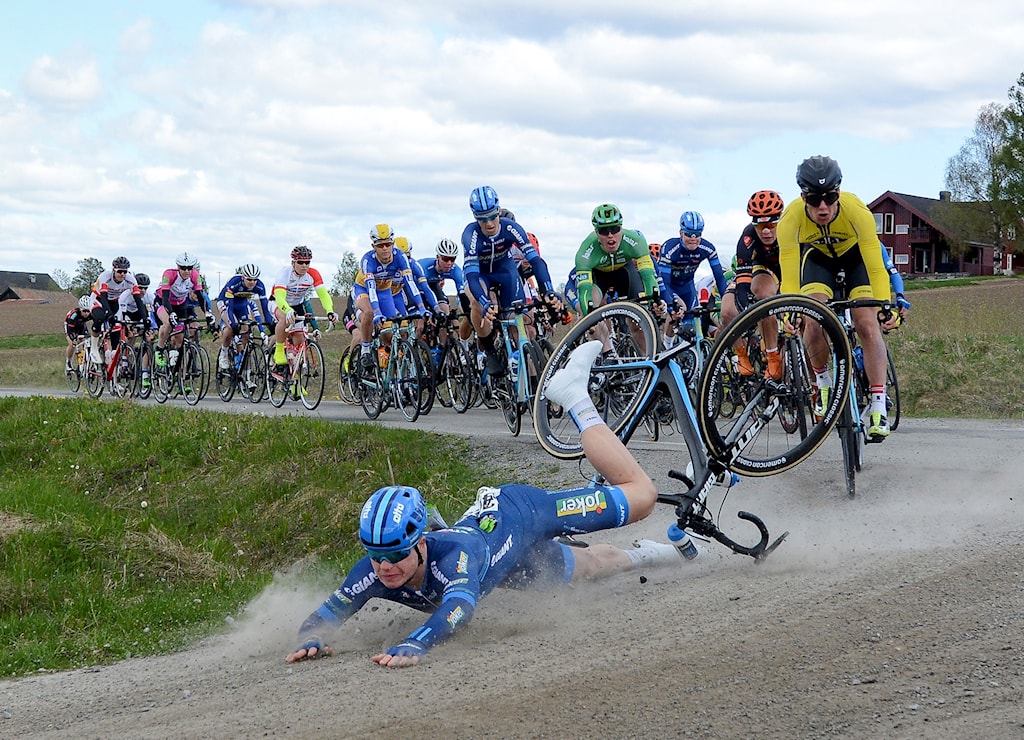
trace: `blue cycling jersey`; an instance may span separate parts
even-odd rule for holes
[[[222,316],[222,320],[230,321],[233,328],[237,328],[237,320],[248,317],[251,313],[258,320],[261,316],[254,311],[254,307],[258,305],[265,323],[269,324],[274,320],[270,309],[265,284],[258,278],[253,287],[247,287],[241,275],[235,275],[225,284],[218,295],[216,300],[225,306],[228,316]]]
[[[486,290],[479,277],[500,276],[504,290],[501,297],[503,307],[508,307],[513,300],[522,299],[521,278],[517,297],[505,296],[504,292],[515,292],[515,285],[510,282],[506,284],[505,277],[518,276],[518,269],[510,251],[515,246],[520,249],[531,266],[544,294],[553,290],[547,266],[530,240],[525,229],[511,219],[501,218],[498,233],[493,237],[487,237],[483,232],[479,223],[475,221],[467,225],[462,235],[462,243],[465,257],[463,267],[464,276],[474,297],[484,307],[490,305]]]
[[[436,296],[429,286],[424,269],[420,262],[410,257],[408,261],[412,273],[413,283],[416,287],[421,297],[421,302],[427,305],[432,311],[436,311],[438,307],[438,301]]]
[[[410,260],[398,248],[393,248],[393,259],[385,266],[378,260],[375,250],[371,250],[363,255],[360,261],[360,268],[356,278],[354,288],[356,296],[364,294],[368,296],[372,308],[375,314],[381,313],[381,294],[385,292],[395,295],[400,294],[407,287],[418,308],[423,309],[422,299],[412,277],[412,271],[409,264]],[[389,306],[394,304],[390,301],[385,301]]]
[[[380,583],[367,556],[355,564],[340,587],[304,622],[298,634],[301,641],[313,636],[323,639],[374,597],[401,603],[432,615],[389,654],[419,654],[452,635],[456,628],[469,621],[480,598],[495,588],[567,582],[572,576],[575,561],[570,548],[551,539],[562,534],[577,534],[624,526],[630,517],[626,495],[616,486],[603,486],[554,491],[521,484],[510,484],[495,488],[480,488],[475,502],[451,528],[426,533],[425,579],[419,590],[405,586],[391,590]]]
[[[677,294],[687,307],[696,307],[696,291],[694,287],[694,275],[701,262],[707,260],[715,279],[720,295],[724,295],[727,287],[727,282],[715,246],[703,238],[697,248],[691,251],[686,247],[681,238],[675,236],[663,242],[657,267],[664,284],[662,298],[671,304]]]

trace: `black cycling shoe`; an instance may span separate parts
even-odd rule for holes
[[[492,377],[500,377],[506,374],[507,370],[506,364],[496,351],[490,350],[485,351],[486,359],[486,364],[485,368],[488,375]]]

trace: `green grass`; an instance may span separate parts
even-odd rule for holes
[[[340,573],[360,555],[357,539],[357,513],[368,492],[394,481],[415,481],[447,517],[460,513],[479,484],[509,471],[482,470],[466,440],[407,430],[389,430],[370,425],[345,425],[295,416],[269,418],[220,413],[196,414],[185,409],[35,397],[0,399],[5,430],[0,442],[0,615],[1,675],[14,676],[42,669],[55,670],[174,650],[215,629],[266,586],[273,573],[307,559]]]

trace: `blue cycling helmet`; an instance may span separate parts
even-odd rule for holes
[[[361,543],[367,550],[385,552],[397,552],[411,550],[420,540],[427,524],[427,512],[425,502],[418,489],[406,486],[391,486],[378,489],[366,502],[361,510],[359,532]]]
[[[472,191],[469,201],[470,207],[475,217],[493,215],[499,212],[499,199],[497,194],[493,188],[485,185],[477,188]]]
[[[700,213],[692,211],[687,211],[682,214],[680,218],[679,227],[681,231],[695,232],[700,235],[704,228],[704,220]]]

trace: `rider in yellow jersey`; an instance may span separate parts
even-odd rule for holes
[[[874,217],[862,200],[852,193],[840,192],[842,173],[835,160],[821,155],[807,158],[797,169],[797,182],[801,189],[801,199],[790,203],[784,211],[777,230],[782,276],[781,293],[801,293],[825,302],[834,296],[835,274],[845,268],[848,298],[871,298],[882,301],[890,301],[890,283],[882,258]],[[889,435],[885,388],[887,359],[876,307],[853,308],[853,320],[864,351],[865,367],[871,389],[871,401],[867,433],[870,441],[881,442]],[[825,344],[819,325],[806,327],[805,337],[820,393],[819,405],[823,406],[833,382],[824,359]],[[897,322],[895,315],[883,328],[893,328]]]

